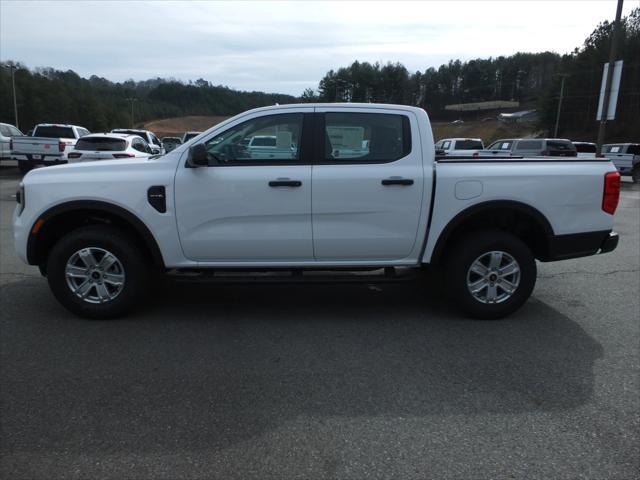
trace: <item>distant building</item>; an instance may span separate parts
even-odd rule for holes
[[[444,110],[450,111],[465,112],[469,112],[485,110],[492,110],[517,108],[521,105],[516,101],[486,101],[484,102],[479,102],[458,104],[446,105]]]
[[[535,122],[539,120],[539,113],[535,110],[527,110],[523,111],[509,113],[500,113],[498,116],[498,120],[505,123]]]

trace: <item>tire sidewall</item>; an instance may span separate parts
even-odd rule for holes
[[[521,240],[513,235],[498,231],[486,231],[470,235],[454,247],[449,257],[446,268],[447,290],[450,297],[460,309],[472,317],[482,319],[498,319],[510,314],[519,308],[529,297],[535,285],[537,272],[535,260],[529,247]],[[467,274],[472,263],[480,256],[491,251],[502,251],[508,253],[518,262],[520,269],[520,282],[514,294],[508,299],[503,302],[495,304],[485,304],[475,299],[468,289],[467,284]]]
[[[47,277],[49,285],[55,297],[70,311],[84,318],[104,319],[117,317],[122,315],[132,308],[146,292],[148,281],[148,270],[141,254],[134,241],[128,237],[125,233],[111,227],[85,227],[69,234],[56,243],[49,256],[47,266]],[[113,300],[100,304],[91,304],[77,297],[67,285],[65,271],[66,265],[73,254],[86,247],[94,247],[101,248],[110,252],[116,256],[122,265],[125,275],[125,284],[119,295]]]

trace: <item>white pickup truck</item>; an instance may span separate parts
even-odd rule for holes
[[[91,133],[86,129],[79,126],[63,124],[38,124],[35,128],[32,136],[18,137],[11,140],[11,158],[18,161],[19,170],[25,174],[37,165],[54,165],[68,162],[67,155],[74,147],[78,138]]]
[[[366,104],[300,104],[260,108],[237,115],[209,129],[196,140],[161,157],[72,164],[29,172],[20,186],[13,222],[16,251],[21,260],[40,267],[57,299],[72,312],[88,318],[108,318],[123,315],[145,294],[153,274],[197,272],[207,281],[238,281],[238,272],[264,280],[283,281],[283,272],[291,272],[285,281],[334,281],[348,272],[350,281],[400,280],[416,277],[425,265],[439,265],[447,292],[463,312],[477,318],[499,318],[516,310],[529,298],[536,281],[536,261],[552,261],[612,251],[619,240],[612,228],[620,190],[620,175],[608,159],[514,158],[507,159],[450,157],[436,161],[431,125],[425,110],[409,106]],[[246,139],[260,135],[278,135],[283,131],[295,147],[294,155],[266,159],[247,156]],[[328,133],[355,127],[361,127],[368,148],[335,155]]]
[[[611,160],[622,176],[623,175],[627,175],[631,176],[634,183],[640,183],[640,144],[636,143],[619,143],[617,144],[604,144],[602,150],[604,156]]]

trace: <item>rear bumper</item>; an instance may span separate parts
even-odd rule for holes
[[[20,153],[12,153],[11,158],[14,160],[21,162],[25,162],[33,166],[40,165],[55,165],[63,163],[67,163],[67,159],[65,155],[61,154],[49,154],[37,155],[41,158],[34,158],[34,155],[30,154]]]
[[[617,233],[609,230],[605,231],[601,231],[552,236],[549,240],[549,257],[544,261],[554,261],[589,256],[598,253],[604,253],[612,251],[617,247],[619,237]]]

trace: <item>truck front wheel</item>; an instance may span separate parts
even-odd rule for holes
[[[107,226],[88,226],[73,231],[58,241],[49,254],[47,265],[47,279],[54,296],[70,311],[82,317],[96,319],[114,318],[125,314],[145,295],[149,281],[149,270],[142,251],[136,246],[136,242],[123,231]]]
[[[446,278],[447,290],[451,298],[461,310],[472,317],[480,319],[498,319],[510,314],[519,308],[529,297],[534,288],[537,274],[535,259],[529,247],[516,236],[498,230],[486,230],[467,235],[450,250],[446,264]]]

